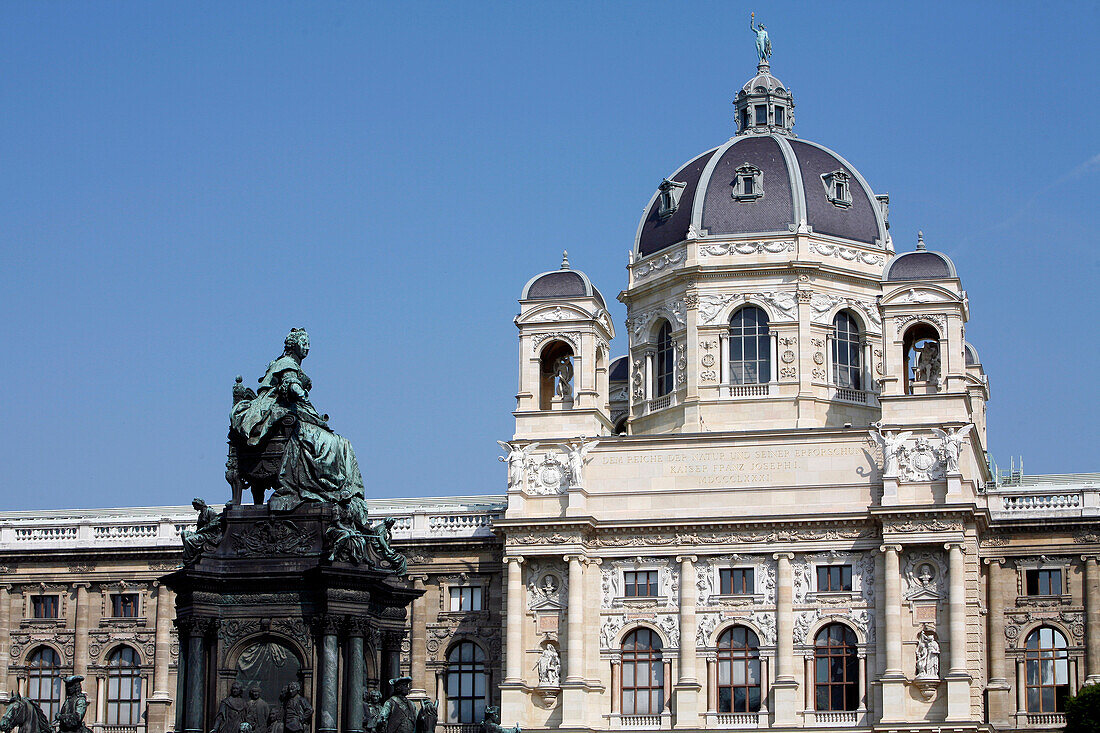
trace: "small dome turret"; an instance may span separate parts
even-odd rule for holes
[[[915,251],[897,255],[888,263],[883,275],[883,281],[890,282],[903,281],[952,279],[957,277],[955,266],[949,257],[943,253],[927,249],[923,239],[923,232],[918,232],[918,243]]]
[[[544,272],[530,279],[522,291],[521,300],[538,300],[580,297],[593,297],[602,307],[606,308],[606,303],[602,295],[583,271],[571,269],[567,252],[563,252],[563,260],[560,269]]]

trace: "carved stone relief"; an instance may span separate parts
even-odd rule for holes
[[[793,637],[795,645],[802,644],[812,645],[814,640],[808,637],[810,629],[822,620],[833,619],[850,624],[862,633],[868,644],[873,644],[875,640],[875,630],[873,614],[868,609],[851,610],[829,609],[811,609],[813,610],[795,612],[795,617]]]
[[[915,321],[924,321],[936,325],[942,338],[946,335],[946,320],[944,316],[939,314],[910,314],[895,318],[896,333],[899,339],[908,324]]]
[[[793,252],[796,244],[792,241],[762,241],[748,242],[712,243],[700,245],[699,252],[701,257],[733,255],[744,255],[770,253],[775,254],[783,252]]]
[[[834,257],[849,261],[853,261],[869,265],[880,266],[885,264],[885,256],[838,245],[810,242],[808,247],[810,251],[825,257]]]
[[[753,299],[766,303],[774,309],[779,320],[795,320],[797,316],[797,303],[795,293],[784,291],[768,291],[770,292],[710,294],[699,296],[699,304],[700,324],[706,325],[718,322],[728,306],[740,300]]]
[[[560,609],[565,607],[568,594],[568,580],[564,563],[557,560],[541,559],[533,559],[528,562],[525,571],[527,578],[527,609]]]
[[[682,299],[674,299],[647,309],[633,313],[628,317],[626,323],[631,347],[646,342],[650,325],[658,318],[662,317],[667,319],[675,331],[686,327],[686,302]]]
[[[633,273],[636,280],[644,280],[654,273],[673,269],[684,262],[686,258],[686,247],[680,247],[668,252],[657,255],[634,265]]]
[[[552,339],[560,340],[566,342],[573,348],[574,354],[579,353],[582,334],[578,331],[563,332],[541,333],[532,335],[532,345],[533,353],[537,354],[542,343],[547,340]]]
[[[911,551],[905,553],[902,566],[903,594],[906,600],[917,598],[941,599],[946,597],[946,587],[947,566],[943,551],[928,551]]]
[[[876,302],[816,292],[810,298],[810,305],[814,315],[813,319],[815,323],[830,324],[827,315],[835,306],[845,305],[863,314],[871,324],[877,328],[881,326],[882,321]]]

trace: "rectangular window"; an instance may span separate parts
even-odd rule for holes
[[[59,596],[55,595],[36,595],[31,597],[32,613],[33,618],[40,619],[55,619],[59,618]]]
[[[1062,574],[1060,569],[1028,569],[1026,573],[1026,594],[1030,596],[1050,596],[1062,594]]]
[[[746,195],[750,195],[754,193],[754,181],[752,176],[745,176],[742,180],[742,192]]]
[[[785,108],[780,106],[774,107],[775,125],[779,127],[784,126],[785,112]]]
[[[731,568],[720,570],[720,591],[722,595],[749,595],[754,593],[754,568]]]
[[[852,590],[852,565],[835,565],[833,566],[821,566],[817,567],[818,592],[839,592]]]
[[[844,184],[838,181],[835,185],[835,196],[837,200],[843,201],[847,199],[845,192]]]
[[[120,593],[111,595],[112,607],[112,616],[116,618],[134,618],[138,616],[138,597],[136,593]]]
[[[749,126],[749,110],[746,108],[742,110],[741,119],[741,127],[742,131],[746,130]]]
[[[449,610],[452,612],[475,611],[483,610],[483,590],[481,586],[462,586],[449,588],[450,598]]]
[[[755,125],[767,125],[767,105],[755,105]]]
[[[624,572],[624,597],[654,597],[659,594],[658,585],[658,570]]]

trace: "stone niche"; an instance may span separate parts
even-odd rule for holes
[[[220,700],[229,694],[233,682],[241,682],[247,699],[249,687],[258,684],[263,699],[272,707],[280,706],[280,694],[294,681],[315,710],[309,730],[322,733],[363,731],[362,695],[370,687],[389,696],[388,680],[398,676],[407,606],[421,593],[406,579],[372,561],[360,565],[330,560],[324,531],[333,525],[337,508],[329,504],[307,502],[292,512],[274,512],[267,506],[228,505],[223,516],[224,532],[216,546],[200,556],[197,561],[161,579],[177,593],[177,623],[181,647],[176,730],[188,733],[207,733],[214,723]]]

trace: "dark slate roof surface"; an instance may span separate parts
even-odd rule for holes
[[[793,221],[793,204],[788,169],[778,142],[769,136],[741,137],[725,151],[712,172],[706,189],[702,217],[702,227],[709,235],[788,231]],[[736,169],[746,162],[762,170],[763,197],[748,201],[737,201],[732,198],[732,187]]]
[[[806,199],[807,219],[814,232],[872,244],[878,237],[878,226],[872,202],[856,177],[855,172],[827,151],[809,143],[793,139],[788,141],[796,155],[801,172]],[[852,204],[847,208],[840,208],[828,200],[821,176],[841,169],[849,175]]]
[[[680,168],[669,180],[687,184],[681,193],[677,210],[669,217],[662,221],[658,215],[660,204],[660,197],[655,198],[647,213],[641,231],[639,251],[643,257],[685,240],[691,220],[692,206],[699,179],[707,163],[715,151],[711,150],[696,158]]]

